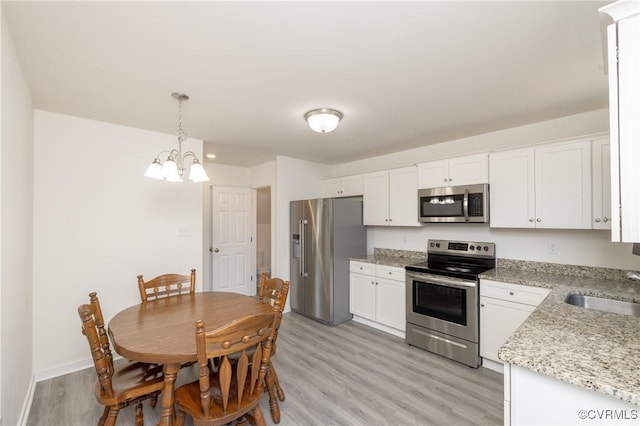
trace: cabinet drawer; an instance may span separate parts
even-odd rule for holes
[[[480,295],[534,306],[538,306],[542,301],[549,294],[550,290],[543,288],[487,280],[480,280]]]
[[[403,268],[386,266],[380,265],[376,265],[376,276],[380,278],[384,278],[397,281],[405,282],[405,271]]]
[[[364,262],[354,261],[350,261],[350,272],[357,273],[374,276],[375,274],[375,264]]]

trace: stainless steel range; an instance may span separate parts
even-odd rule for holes
[[[428,240],[427,262],[406,266],[406,287],[407,305],[406,343],[419,347],[476,368],[479,364],[479,274],[495,267],[495,243],[481,242],[437,240]]]

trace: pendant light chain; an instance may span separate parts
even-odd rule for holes
[[[182,106],[183,96],[185,95],[180,95],[178,98],[179,105],[178,108],[178,127],[177,132],[178,140],[181,142],[185,141],[187,135],[182,126]]]

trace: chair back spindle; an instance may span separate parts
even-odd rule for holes
[[[190,275],[170,274],[164,274],[156,277],[148,281],[144,281],[143,275],[138,275],[137,277],[141,301],[154,300],[160,298],[183,294],[191,293],[195,293],[196,269],[191,269]]]

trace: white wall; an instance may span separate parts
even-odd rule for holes
[[[400,167],[437,159],[503,149],[534,144],[575,137],[583,135],[609,131],[609,121],[608,108],[594,111],[497,131],[488,133],[426,146],[362,160],[337,165],[333,170],[332,176],[341,176]]]
[[[569,230],[503,229],[491,229],[488,225],[476,224],[427,224],[419,228],[383,227],[369,227],[367,235],[368,253],[372,253],[375,247],[420,251],[426,251],[427,239],[448,239],[496,242],[496,257],[535,261],[578,265],[640,270],[640,257],[631,254],[632,244],[622,243],[611,243],[610,231]],[[559,249],[557,254],[548,254],[548,246],[552,242]]]
[[[1,31],[1,79],[2,95],[0,163],[0,323],[0,402],[2,424],[15,425],[24,420],[34,385],[32,379],[32,311],[33,189],[33,107],[29,90],[16,54],[10,32],[2,14]]]
[[[163,273],[187,273],[193,267],[199,272],[197,287],[202,289],[202,185],[190,183],[169,183],[142,177],[146,167],[159,151],[178,146],[175,136],[36,110],[35,117],[34,268],[34,346],[45,350],[34,351],[34,371],[38,380],[90,365],[90,355],[85,338],[81,335],[77,306],[88,301],[87,293],[97,290],[107,322],[116,312],[139,302],[136,275],[143,274],[147,279]],[[202,141],[188,139],[184,148],[202,156]],[[178,237],[178,227],[187,227],[187,237]]]
[[[248,187],[250,182],[250,170],[249,168],[210,163],[204,163],[204,167],[211,181],[206,183],[210,185],[223,187],[225,186],[244,187]]]
[[[289,230],[290,225],[289,220],[290,215],[289,206],[290,201],[295,200],[321,198],[321,187],[320,180],[328,176],[331,168],[326,165],[291,158],[282,156],[278,156],[276,160],[277,165],[276,169],[277,195],[272,194],[272,200],[276,207],[275,221],[276,225],[276,232],[274,233],[275,249],[272,254],[272,263],[276,266],[271,275],[287,280],[290,278],[289,263],[289,251],[290,247]],[[287,301],[287,310],[289,305]]]

